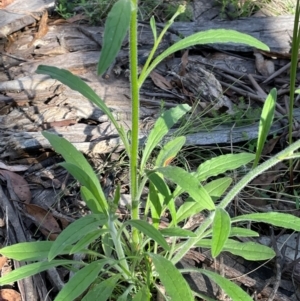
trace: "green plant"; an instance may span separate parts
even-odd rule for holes
[[[55,7],[55,11],[65,19],[67,19],[73,16],[74,16],[74,14],[73,10],[75,6],[75,4],[74,3],[67,0],[59,0],[56,6]]]
[[[208,160],[199,166],[196,171],[190,173],[181,168],[169,165],[185,143],[185,137],[181,136],[174,139],[162,146],[155,160],[155,168],[147,171],[146,164],[152,152],[162,140],[172,126],[180,120],[191,108],[187,105],[182,105],[163,112],[156,122],[148,137],[139,161],[139,90],[148,75],[164,58],[177,51],[196,44],[238,42],[267,50],[267,46],[252,37],[230,30],[211,30],[195,34],[179,41],[154,59],[154,54],[164,34],[185,7],[181,6],[159,35],[153,17],[150,22],[154,38],[154,46],[139,77],[137,59],[137,17],[138,5],[137,0],[118,0],[107,17],[101,54],[98,66],[98,74],[103,74],[117,55],[129,26],[130,46],[130,74],[132,109],[132,124],[130,133],[126,133],[123,127],[119,125],[106,105],[85,82],[68,71],[48,66],[39,66],[37,73],[47,74],[80,93],[99,107],[109,118],[117,130],[130,160],[131,218],[122,223],[115,216],[120,197],[120,187],[117,188],[112,201],[106,199],[95,173],[83,155],[71,144],[63,138],[47,132],[43,133],[56,151],[62,155],[66,162],[61,164],[71,175],[81,183],[81,195],[92,212],[69,225],[57,238],[54,242],[45,241],[21,243],[3,248],[0,253],[13,259],[28,262],[26,266],[17,269],[0,279],[1,286],[56,266],[64,266],[76,271],[74,275],[56,297],[56,301],[70,301],[81,295],[81,300],[107,300],[112,296],[117,300],[153,300],[159,289],[157,284],[160,279],[167,293],[159,292],[171,301],[194,300],[194,294],[181,274],[190,270],[179,270],[175,266],[193,247],[202,246],[210,248],[214,259],[224,250],[251,260],[262,260],[274,257],[276,253],[268,247],[255,243],[240,243],[232,239],[236,236],[259,236],[256,232],[238,226],[246,222],[264,222],[277,226],[300,231],[300,220],[292,215],[277,213],[251,214],[231,218],[225,209],[238,193],[255,177],[282,160],[297,156],[294,152],[300,147],[300,141],[293,144],[272,158],[250,171],[219,201],[231,183],[231,178],[222,176],[206,184],[206,180],[249,163],[254,159],[255,155],[244,153],[224,155]],[[208,270],[194,269],[215,281],[234,301],[247,301],[251,299],[246,292],[223,277]],[[182,223],[189,217],[204,210],[209,213],[199,228],[193,232],[181,228]],[[97,258],[89,263],[66,259],[63,256],[77,253],[89,254]],[[147,182],[149,187],[144,217],[140,218],[140,202],[143,189]],[[166,230],[159,228],[160,219],[168,209],[172,219]],[[175,198],[186,192],[189,196],[178,209],[175,205]],[[102,251],[89,250],[88,246],[101,238]],[[167,184],[167,180],[175,183],[175,189],[171,190]],[[149,213],[152,219],[152,225],[145,221]]]
[[[248,17],[252,15],[258,9],[257,2],[258,1],[248,0],[243,0],[245,1],[237,0],[216,0],[217,4],[221,5],[221,16],[223,17],[227,17],[231,19],[235,19],[239,17]]]

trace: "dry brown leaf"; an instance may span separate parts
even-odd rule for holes
[[[281,176],[281,173],[278,171],[281,169],[287,170],[287,166],[284,163],[280,162],[274,166],[266,172],[262,174],[256,178],[251,182],[251,184],[256,185],[261,185],[263,186],[271,184],[274,181],[279,177]]]
[[[46,35],[46,34],[48,31],[47,20],[48,22],[48,12],[49,11],[45,10],[42,16],[39,24],[39,28],[38,31],[35,36],[35,39],[39,39]]]
[[[3,169],[8,170],[13,172],[24,171],[28,169],[28,166],[24,165],[17,165],[11,166],[7,165],[3,162],[0,161],[0,169]]]
[[[47,23],[48,19],[48,12],[49,11],[45,10],[40,20],[39,25],[38,32],[34,35],[34,39],[29,43],[29,47],[30,47],[34,44],[36,40],[40,39],[44,36],[45,36],[48,31],[48,27]]]
[[[16,291],[12,289],[1,289],[0,292],[0,301],[21,301],[21,294]]]
[[[172,89],[173,87],[169,81],[159,74],[157,72],[153,71],[150,74],[151,79],[153,80],[154,84],[160,88],[165,89]]]
[[[55,240],[58,235],[61,231],[59,224],[53,216],[52,213],[39,206],[32,204],[26,204],[26,210],[28,214],[32,216],[36,223],[36,225],[39,229],[45,236],[51,240]]]
[[[0,170],[0,175],[2,175],[6,181],[11,183],[11,186],[14,192],[18,197],[21,201],[23,201],[27,203],[30,203],[32,196],[27,181],[21,176],[17,174],[7,170]]]
[[[267,142],[264,146],[262,153],[262,155],[266,155],[271,153],[273,150],[278,141],[279,141],[280,137],[280,136],[273,138],[268,141]]]
[[[181,64],[179,74],[180,76],[184,76],[186,73],[186,67],[188,63],[188,58],[189,50],[186,50],[182,56],[181,60]]]

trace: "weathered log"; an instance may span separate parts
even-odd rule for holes
[[[39,0],[29,1],[19,0],[15,0],[12,4],[8,5],[5,9],[0,9],[0,37],[4,37],[25,27],[36,22],[36,18],[34,18],[34,15],[38,16],[41,15],[43,10],[48,9],[54,9],[55,0]]]

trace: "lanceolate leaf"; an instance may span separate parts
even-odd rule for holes
[[[150,20],[150,26],[153,34],[154,42],[154,44],[157,40],[157,31],[156,24],[154,16],[152,16]]]
[[[147,236],[151,238],[155,241],[162,247],[166,250],[169,250],[170,248],[166,241],[160,232],[155,228],[147,222],[142,220],[130,220],[123,224],[129,224],[134,227],[136,228]]]
[[[19,268],[0,278],[0,285],[4,285],[9,284],[14,282],[39,273],[41,272],[57,266],[69,265],[76,264],[82,264],[82,263],[78,261],[68,260],[54,260],[50,262],[40,262],[29,264]]]
[[[300,231],[300,218],[297,217],[293,215],[289,214],[274,212],[270,212],[268,213],[256,213],[244,215],[233,218],[232,217],[232,222],[248,221],[267,223],[276,226],[294,230],[296,231]]]
[[[232,282],[221,276],[216,273],[206,270],[202,270],[201,268],[200,272],[208,277],[217,284],[221,287],[221,288],[232,300],[237,301],[252,301],[252,298],[244,291],[238,286]]]
[[[230,221],[230,217],[229,215],[224,209],[220,208],[216,208],[215,216],[212,229],[212,248],[211,252],[213,257],[215,258],[219,255],[223,248],[228,238],[230,231],[231,224]]]
[[[77,91],[100,108],[104,114],[106,114],[117,130],[128,154],[129,154],[129,143],[127,137],[123,128],[119,125],[109,109],[101,98],[82,80],[77,76],[73,74],[67,70],[49,66],[40,65],[35,73],[42,74],[46,74],[66,85],[72,89],[72,90]]]
[[[98,260],[100,261],[95,261],[89,264],[75,273],[75,274],[62,289],[58,294],[55,299],[55,301],[68,301],[73,300],[83,293],[92,283],[96,278],[103,267],[107,262],[107,260]],[[99,300],[97,299],[89,299],[92,300]]]
[[[275,106],[277,98],[277,91],[274,87],[270,92],[264,104],[260,119],[258,136],[256,154],[254,163],[252,168],[256,167],[260,159],[262,151],[268,135],[273,122],[274,114],[275,110]]]
[[[160,231],[162,235],[169,237],[171,236],[178,237],[193,237],[197,236],[192,231],[183,229],[181,228],[175,227],[177,228],[167,228],[159,230]]]
[[[203,181],[209,178],[209,177],[216,176],[229,170],[234,170],[250,162],[255,158],[255,154],[245,153],[241,153],[237,154],[232,154],[222,155],[212,159],[206,161],[199,166],[196,173],[199,181]]]
[[[69,163],[60,163],[60,165],[66,169],[69,173],[83,185],[87,187],[82,189],[83,195],[87,204],[91,210],[95,213],[99,213],[101,212],[106,213],[108,206],[106,199],[101,186],[100,187],[99,179],[97,182],[88,175],[84,170],[73,164]]]
[[[161,215],[162,211],[162,202],[160,196],[159,198],[159,193],[157,189],[151,181],[149,187],[149,192],[147,202],[149,205],[151,210],[151,214],[153,225],[156,229],[158,229]]]
[[[103,41],[103,46],[101,52],[100,59],[98,65],[98,75],[102,75],[106,70],[113,62],[121,48],[122,44],[127,32],[130,23],[131,11],[131,0],[118,0],[114,5],[108,14],[107,19],[105,25]]]
[[[155,173],[151,173],[151,172],[147,174],[152,184],[155,186],[159,193],[157,193],[157,197],[161,200],[164,200],[160,202],[161,208],[166,205],[168,208],[170,212],[172,217],[172,221],[176,223],[176,212],[175,203],[172,195],[169,188],[166,183],[161,174]],[[160,211],[158,218],[162,217],[161,216],[162,211]]]
[[[224,177],[217,179],[210,182],[204,186],[205,189],[211,197],[215,198],[214,200],[222,196],[223,194],[230,185],[232,182],[232,178],[228,177]]]
[[[205,206],[202,205],[194,200],[190,197],[185,200],[185,201],[179,208],[177,211],[176,215],[177,219],[177,223],[194,215],[200,212],[205,209]],[[176,225],[173,220],[172,220],[171,224]]]
[[[256,232],[250,229],[237,227],[231,227],[230,236],[230,237],[234,236],[239,237],[259,237],[259,233]]]
[[[230,239],[228,239],[225,244],[223,250],[224,251],[232,253],[232,254],[240,256],[248,260],[254,260],[252,261],[262,260],[266,260],[274,257],[275,256],[275,252],[270,248],[266,246],[253,242],[241,242],[243,243]],[[203,239],[196,243],[197,246],[207,248],[211,248],[212,244],[212,240],[210,239]]]
[[[150,295],[149,290],[147,286],[148,285],[144,285],[138,292],[134,297],[132,300],[133,301],[149,301],[150,299]],[[121,301],[120,298],[116,301]],[[129,300],[127,297],[126,301]],[[123,299],[121,300],[123,301]]]
[[[169,165],[172,160],[174,159],[185,143],[186,139],[184,136],[179,136],[181,137],[177,137],[170,141],[166,144],[163,147],[160,151],[158,156],[157,157],[155,165],[158,167],[163,167]]]
[[[104,212],[107,206],[105,202],[105,197],[101,187],[98,179],[95,173],[90,165],[81,153],[69,142],[65,139],[54,134],[46,132],[43,132],[43,134],[49,141],[55,150],[57,152],[61,154],[67,163],[62,163],[62,167],[63,166],[70,169],[69,172],[84,185],[95,195],[99,202],[102,200],[100,204]]]
[[[170,47],[157,57],[151,64],[147,70],[144,74],[139,80],[139,86],[141,86],[146,78],[157,65],[164,59],[173,53],[178,51],[189,47],[195,45],[203,44],[220,43],[226,43],[231,42],[235,43],[246,44],[253,47],[268,51],[269,47],[265,44],[254,38],[246,34],[240,33],[236,31],[232,30],[218,29],[213,29],[207,31],[199,32],[185,38],[177,42]]]
[[[69,225],[66,229],[61,232],[54,242],[49,252],[48,259],[50,261],[56,256],[60,254],[63,249],[68,245],[70,245],[76,242],[88,233],[93,231],[97,229],[101,225],[107,222],[107,218],[103,215],[99,214],[95,215],[96,214],[92,214],[81,218]]]
[[[155,268],[159,275],[160,280],[164,286],[168,295],[169,295],[172,301],[193,301],[194,299],[190,288],[186,281],[181,274],[177,268],[173,265],[171,261],[159,255],[150,253],[149,255],[154,263]]]
[[[80,187],[81,196],[84,202],[86,202],[87,207],[93,212],[91,213],[99,213],[103,212],[102,205],[101,207],[100,202],[97,201],[96,197],[87,187],[83,186]],[[82,181],[81,184],[83,184]]]
[[[230,239],[228,239],[224,248],[224,251],[227,251],[235,255],[240,256],[246,259],[247,260],[251,260],[255,261],[260,260],[266,260],[274,257],[277,254],[272,249],[266,246],[253,242],[240,242]]]
[[[183,104],[171,109],[164,112],[157,120],[147,139],[147,141],[144,149],[143,156],[141,162],[141,170],[143,170],[148,159],[152,151],[158,144],[162,139],[168,132],[171,127],[185,114],[192,108],[186,104]]]
[[[92,301],[90,300],[104,301],[109,300],[109,299],[112,295],[114,289],[115,289],[118,279],[119,281],[120,276],[118,275],[114,275],[105,280],[104,280],[97,284],[95,284],[81,300],[82,301]]]
[[[87,246],[93,242],[98,238],[105,233],[109,232],[108,231],[107,229],[98,229],[88,233],[77,242],[75,246],[73,246],[69,253],[70,254],[80,253],[81,251],[82,250],[86,248]]]
[[[205,189],[201,185],[195,176],[187,172],[183,169],[178,167],[172,166],[167,166],[165,167],[156,169],[158,172],[163,174],[167,178],[171,180],[178,185],[185,191],[197,202],[201,205],[203,205],[205,209],[212,210],[216,207],[215,206],[211,198]]]
[[[21,261],[26,260],[30,261],[31,260],[35,260],[47,258],[48,254],[48,253],[54,242],[52,241],[38,241],[36,242],[26,242],[20,243],[5,247],[0,249],[0,254],[15,260]]]

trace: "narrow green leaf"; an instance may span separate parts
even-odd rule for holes
[[[288,229],[291,229],[296,231],[300,231],[300,218],[290,214],[274,212],[269,212],[267,213],[257,213],[242,215],[231,219],[232,223],[236,222],[245,221],[261,222]]]
[[[152,260],[156,270],[158,272],[160,280],[164,286],[168,295],[169,295],[172,301],[183,301],[181,300],[189,301],[193,301],[194,299],[192,292],[189,286],[184,278],[177,268],[172,264],[172,262],[158,254],[154,254],[150,253],[149,255]]]
[[[79,296],[94,282],[102,268],[107,262],[107,260],[98,260],[100,261],[95,261],[89,264],[75,273],[73,277],[69,280],[58,294],[55,299],[55,301],[68,301],[73,300]],[[89,299],[92,300],[98,300],[96,299]]]
[[[157,120],[147,139],[142,158],[140,166],[140,169],[143,170],[147,161],[148,161],[150,155],[153,150],[167,133],[172,126],[185,114],[192,108],[186,104],[182,104],[168,110],[163,113]]]
[[[145,284],[138,292],[134,297],[132,300],[133,301],[150,301],[150,296],[151,298],[150,293],[148,288]],[[130,299],[126,299],[126,301],[128,300]],[[119,299],[117,300],[119,301]]]
[[[86,204],[87,206],[94,214],[101,213],[103,212],[102,205],[101,207],[100,202],[97,201],[96,197],[87,187],[83,186],[81,186],[80,188],[81,196],[83,200]],[[84,175],[85,176],[87,181],[88,181],[88,177],[87,176],[84,172],[80,174],[81,179]],[[79,182],[83,185],[83,182],[81,181]],[[103,206],[104,208],[106,207],[104,206]]]
[[[20,261],[26,260],[29,261],[37,260],[47,258],[48,254],[49,251],[53,244],[53,242],[51,241],[40,241],[36,242],[24,242],[5,247],[0,249],[0,254],[9,258]]]
[[[121,48],[124,39],[126,35],[127,31],[129,27],[131,15],[131,1],[127,0],[118,0],[113,6],[108,15],[106,20],[105,25],[103,40],[103,46],[101,52],[97,70],[98,75],[102,75],[106,70],[113,62]]]
[[[211,252],[214,259],[215,258],[219,255],[223,248],[229,236],[231,225],[230,217],[229,215],[224,209],[220,208],[216,208],[216,210],[213,224],[212,229],[212,248]]]
[[[230,239],[229,238],[226,242],[222,251],[227,252],[229,252],[235,255],[240,256],[246,259],[247,260],[251,260],[255,261],[260,260],[266,260],[272,258],[276,255],[274,251],[270,248],[266,246],[253,242],[240,242]],[[211,248],[212,244],[212,240],[210,239],[203,239],[196,243],[196,246],[206,248]]]
[[[112,295],[113,292],[120,277],[119,275],[115,275],[113,276],[112,276],[107,279],[103,280],[99,283],[98,284],[92,285],[92,287],[88,292],[81,300],[82,301],[92,301],[90,300],[104,301],[108,300]]]
[[[98,229],[88,233],[77,242],[71,249],[69,253],[70,254],[80,253],[80,251],[84,249],[90,244],[105,233],[109,232],[108,231],[107,229]]]
[[[177,228],[175,228],[171,227],[173,228],[167,228],[158,230],[160,231],[160,232],[163,236],[172,237],[183,237],[187,238],[192,237],[196,237],[196,235],[192,231],[176,227]]]
[[[215,206],[211,198],[207,192],[195,176],[187,172],[183,169],[178,167],[172,166],[168,166],[156,169],[156,171],[163,174],[167,178],[171,180],[178,185],[185,191],[197,202],[201,205],[203,205],[205,209],[212,210],[216,207]]]
[[[177,211],[177,223],[190,217],[204,210],[205,208],[206,207],[197,202],[190,197],[185,200],[185,201],[179,208]],[[176,225],[172,220],[172,225]]]
[[[35,261],[48,258],[49,252],[55,241],[38,241],[36,242],[31,242],[19,243],[9,246],[0,249],[0,254],[2,255],[18,261]],[[71,253],[72,246],[67,246],[59,253],[63,255]],[[86,253],[87,249],[82,249],[80,253]]]
[[[232,300],[237,301],[252,301],[252,298],[244,291],[238,286],[224,277],[221,276],[216,273],[206,270],[202,270],[201,268],[200,272],[208,277],[224,290],[224,291]]]
[[[184,136],[180,136],[173,139],[163,146],[158,155],[156,161],[155,166],[158,167],[163,167],[169,165],[172,160],[174,159],[185,143],[186,139]]]
[[[105,224],[107,222],[107,218],[102,214],[92,214],[83,217],[69,225],[68,227],[61,232],[54,242],[49,252],[48,259],[50,261],[55,257],[61,253],[67,245],[71,245],[76,242],[88,233],[97,229],[101,225]]]
[[[153,225],[156,229],[158,229],[161,215],[162,213],[162,201],[160,197],[157,189],[151,181],[149,187],[149,192],[147,200],[147,202],[149,205],[151,210],[151,214]]]
[[[273,88],[268,95],[268,96],[265,101],[262,111],[260,119],[258,135],[257,146],[253,168],[255,168],[258,164],[268,135],[273,122],[274,115],[275,111],[275,106],[277,98],[277,92],[276,88]]]
[[[61,154],[67,163],[60,164],[65,168],[78,180],[90,190],[96,197],[99,196],[99,199],[102,199],[101,206],[103,211],[107,207],[104,194],[100,185],[97,177],[95,173],[90,165],[84,157],[70,142],[63,138],[51,133],[43,132],[42,134],[47,138],[55,150],[57,152]]]
[[[221,197],[226,190],[230,185],[232,182],[232,178],[228,177],[223,177],[212,181],[205,185],[204,186],[205,189],[211,197],[215,200]]]
[[[261,260],[267,260],[274,257],[277,254],[272,249],[266,246],[253,242],[240,242],[230,239],[228,239],[224,248],[224,251],[226,251],[238,256],[240,256],[248,260],[256,261]]]
[[[75,165],[86,172],[92,180],[94,183],[99,182],[96,175],[94,171],[90,165],[81,152],[80,152],[75,148],[73,144],[72,144],[64,138],[52,133],[46,132],[42,132],[42,133],[45,138],[48,139],[55,151],[62,155],[66,162],[70,163]]]
[[[177,42],[170,47],[157,57],[155,59],[151,64],[142,77],[139,78],[139,88],[151,72],[159,63],[170,55],[180,50],[185,49],[191,46],[196,45],[202,44],[221,43],[230,43],[228,42],[244,44],[260,49],[264,50],[269,51],[269,47],[265,44],[254,38],[246,34],[240,33],[236,31],[232,30],[218,29],[214,29],[206,31],[199,32],[185,38]]]
[[[83,189],[84,194],[83,196],[87,202],[87,204],[91,210],[95,213],[107,213],[108,205],[103,191],[99,181],[95,178],[86,173],[86,171],[75,165],[70,163],[59,163],[64,168],[76,179],[83,185],[87,187]]]
[[[152,16],[150,20],[150,25],[153,35],[154,41],[154,45],[157,40],[157,31],[156,24],[154,16]]]
[[[82,264],[81,262],[72,260],[54,260],[50,262],[39,262],[26,265],[14,270],[8,274],[0,278],[0,285],[5,285],[31,276],[37,274],[41,272],[49,269],[53,267],[60,266],[76,264]]]
[[[146,173],[149,178],[151,183],[153,183],[159,192],[157,196],[161,200],[160,203],[162,208],[164,204],[165,204],[168,208],[172,217],[172,219],[176,224],[176,213],[175,202],[169,188],[166,183],[161,174],[157,173],[153,173],[149,172],[151,173]],[[160,211],[158,219],[159,217],[160,219],[162,212],[163,211]]]
[[[147,236],[151,238],[155,241],[162,247],[166,250],[169,250],[170,248],[168,244],[160,232],[155,228],[147,222],[142,220],[130,220],[123,223],[125,224],[123,225],[128,224],[136,228]]]
[[[117,130],[128,154],[130,154],[130,149],[128,140],[125,132],[123,128],[118,123],[109,109],[101,98],[82,80],[77,76],[73,74],[67,70],[51,66],[39,65],[36,73],[41,74],[46,74],[71,88],[72,90],[77,91],[100,108],[104,114],[106,114]]]
[[[222,155],[211,159],[206,161],[199,166],[196,173],[199,181],[203,181],[209,178],[209,177],[216,176],[229,170],[234,170],[248,163],[254,159],[255,155],[254,154],[246,153],[240,153],[238,154],[232,154]]]
[[[118,207],[120,199],[121,195],[121,189],[120,184],[117,184],[117,186],[115,192],[113,203],[116,207],[117,205]]]
[[[250,229],[237,227],[231,227],[230,235],[228,236],[233,237],[233,236],[237,237],[259,237],[259,233],[256,232]]]

